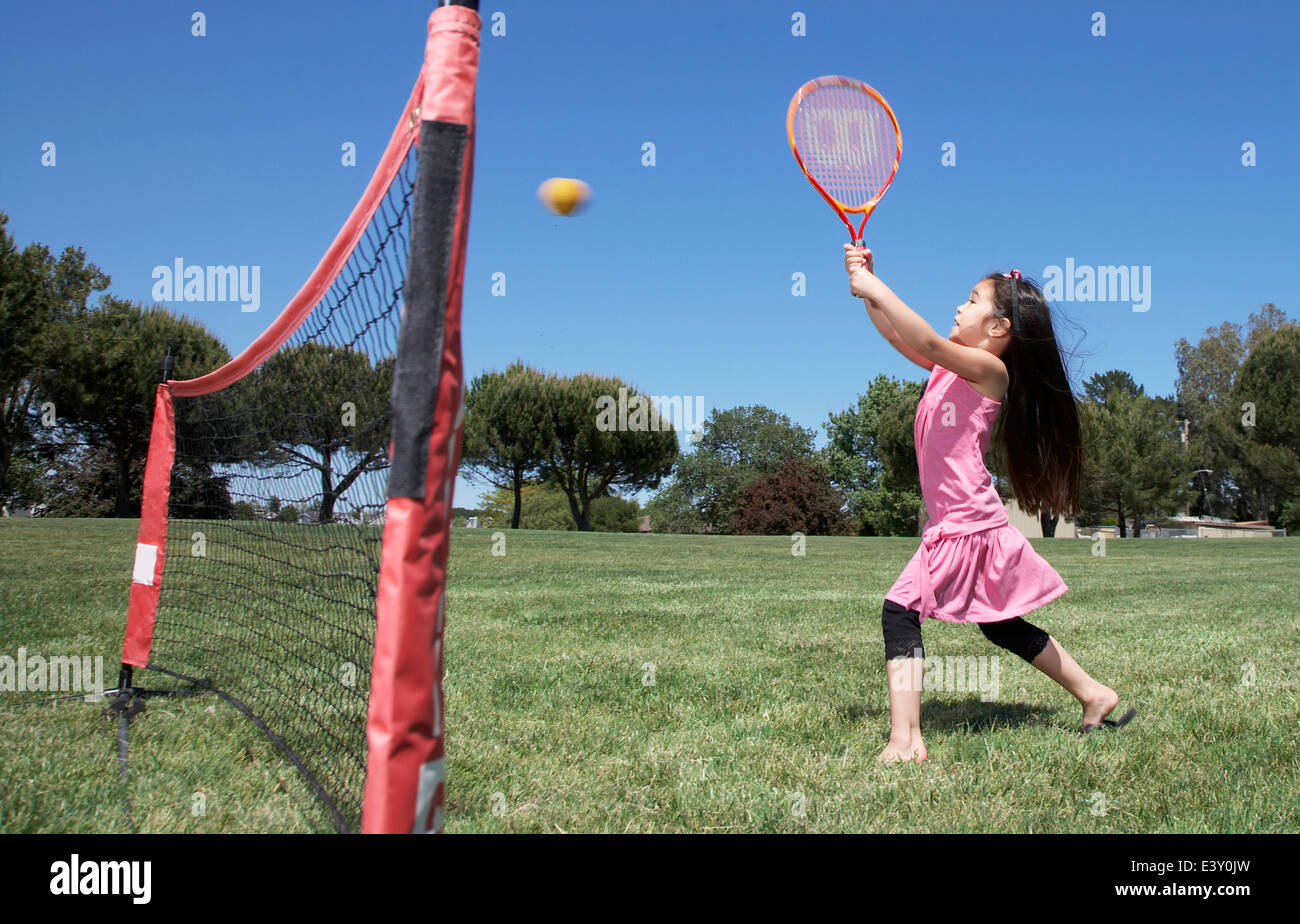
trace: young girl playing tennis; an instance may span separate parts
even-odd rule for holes
[[[845,244],[845,263],[853,296],[864,299],[872,322],[893,347],[932,373],[913,425],[919,473],[929,520],[920,546],[886,596],[881,614],[890,690],[891,734],[880,760],[926,760],[927,754],[919,726],[923,652],[919,622],[927,618],[977,623],[985,636],[1057,681],[1083,705],[1082,732],[1126,725],[1137,712],[1131,708],[1118,722],[1105,718],[1118,704],[1117,692],[1091,678],[1049,634],[1021,617],[1065,593],[1068,586],[1010,522],[983,460],[993,423],[1002,411],[1000,429],[1016,501],[1031,516],[1045,510],[1067,516],[1077,515],[1082,444],[1075,400],[1063,366],[1048,305],[1041,291],[1016,271],[984,277],[957,310],[949,337],[943,338],[875,276],[871,251]]]

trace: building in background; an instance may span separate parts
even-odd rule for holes
[[[1011,526],[1015,527],[1028,539],[1044,538],[1041,521],[1038,516],[1026,513],[1014,500],[1004,500],[1003,505],[1007,511]],[[1054,538],[1076,538],[1077,532],[1074,520],[1059,518],[1055,529]]]

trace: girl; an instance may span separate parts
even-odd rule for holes
[[[1011,524],[983,461],[993,423],[1005,405],[1001,433],[1016,501],[1031,516],[1046,510],[1068,516],[1077,514],[1082,445],[1075,399],[1062,364],[1049,308],[1041,291],[1016,271],[984,277],[957,310],[949,337],[943,338],[875,276],[871,251],[845,244],[845,262],[852,294],[865,300],[869,316],[883,336],[904,355],[932,373],[917,411],[914,431],[920,479],[929,519],[920,547],[886,595],[881,615],[890,690],[891,734],[880,760],[926,760],[927,754],[919,726],[923,652],[919,622],[931,617],[951,622],[974,622],[992,642],[1014,653],[1065,687],[1083,706],[1082,732],[1126,725],[1137,712],[1131,708],[1118,722],[1105,718],[1118,704],[1118,693],[1090,677],[1050,635],[1021,616],[1061,596],[1068,588],[1055,571]]]

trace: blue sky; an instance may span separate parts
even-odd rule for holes
[[[888,99],[902,125],[903,159],[896,181],[865,229],[881,279],[945,334],[955,307],[983,273],[1015,267],[1040,280],[1050,265],[1150,267],[1148,310],[1117,301],[1059,301],[1059,333],[1082,352],[1072,369],[1077,385],[1093,373],[1124,368],[1152,394],[1173,395],[1176,338],[1196,339],[1225,320],[1242,323],[1266,301],[1300,316],[1293,208],[1300,199],[1300,83],[1293,57],[1300,12],[1283,3],[1037,3],[657,2],[483,2],[482,15],[504,14],[505,36],[483,35],[478,101],[478,143],[464,305],[464,357],[471,376],[521,358],[550,372],[616,374],[650,394],[703,396],[706,409],[764,403],[819,434],[828,414],[848,407],[878,372],[919,381],[926,375],[885,345],[848,289],[841,262],[846,230],[803,178],[786,143],[784,116],[792,93],[810,77],[841,73],[870,82]],[[78,245],[113,278],[113,294],[151,303],[152,267],[171,262],[260,265],[262,308],[245,314],[236,303],[171,304],[207,325],[238,353],[268,324],[309,275],[365,186],[419,71],[430,2],[88,3],[6,5],[0,19],[0,55],[6,87],[0,103],[0,203],[20,244]],[[554,175],[581,177],[595,190],[590,209],[578,218],[555,218],[537,205],[536,185]],[[459,480],[457,505],[472,505],[481,488]],[[191,36],[192,10],[206,13],[207,36]],[[340,145],[357,144],[358,166],[340,165]],[[41,166],[44,142],[56,142],[57,165]],[[506,296],[490,294],[495,272],[506,273]],[[791,294],[793,273],[806,274],[806,296]],[[642,143],[655,144],[656,165],[642,165]],[[1105,36],[1093,36],[1095,10],[1106,13]],[[806,35],[792,35],[794,13],[806,14]],[[1242,165],[1244,143],[1254,143],[1256,166]],[[947,142],[955,145],[956,165],[940,163]]]

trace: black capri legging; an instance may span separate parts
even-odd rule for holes
[[[924,658],[924,653],[921,638],[919,611],[905,608],[891,600],[885,599],[882,611],[882,626],[887,661],[897,658]],[[995,644],[1015,654],[1030,663],[1043,651],[1049,640],[1049,633],[1019,617],[1006,620],[977,624],[985,636]]]

